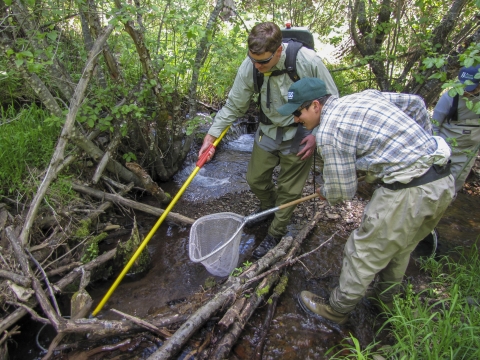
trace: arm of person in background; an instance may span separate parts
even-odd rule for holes
[[[204,139],[198,155],[200,157],[220,135],[226,127],[230,125],[238,118],[245,114],[250,104],[250,100],[254,93],[253,84],[253,67],[250,59],[246,58],[241,65],[238,71],[233,85],[229,93],[226,103],[215,116],[213,123]],[[215,148],[213,146],[210,150],[210,154],[207,159],[207,162],[211,160],[215,152]]]
[[[400,93],[396,93],[382,92],[381,94],[394,104],[408,116],[414,120],[426,131],[430,134],[432,134],[432,124],[430,115],[425,105],[424,100],[420,96]]]
[[[434,135],[440,136],[440,128],[443,122],[445,121],[448,114],[453,103],[453,98],[448,95],[448,92],[445,92],[439,99],[434,109],[433,116],[432,116],[434,121],[432,126],[433,126]]]
[[[321,195],[326,198],[330,205],[333,205],[339,202],[352,199],[355,195],[357,188],[357,178],[355,162],[355,157],[351,154],[339,150],[333,146],[329,145],[325,145],[318,149],[324,161],[323,173],[324,183],[323,187],[321,189]]]

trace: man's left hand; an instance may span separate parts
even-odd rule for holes
[[[313,155],[315,151],[315,137],[312,135],[308,135],[301,141],[300,145],[305,144],[305,147],[297,153],[297,156],[302,156],[300,160],[304,160],[307,159]]]

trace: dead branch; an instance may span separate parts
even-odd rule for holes
[[[139,210],[153,215],[160,216],[164,213],[163,209],[156,208],[145,204],[142,204],[132,200],[126,199],[121,196],[113,194],[110,194],[97,190],[84,186],[78,184],[72,183],[72,188],[77,191],[102,199],[106,199],[115,203],[125,205],[137,210]],[[189,218],[182,215],[175,213],[171,212],[167,215],[166,220],[173,222],[178,222],[189,225],[193,224],[195,220]]]
[[[295,263],[305,257],[316,251],[325,245],[331,240],[332,240],[336,233],[334,233],[331,237],[314,249],[310,251],[309,252],[295,258],[288,258],[284,261],[283,261],[278,264],[277,264],[271,269],[247,281],[246,284],[252,283],[261,279],[266,276],[270,275],[270,274],[283,268],[284,267],[293,265]]]
[[[38,315],[33,309],[26,305],[21,303],[7,301],[6,303],[23,309],[28,313],[29,313],[34,320],[44,324],[51,324],[51,321]]]
[[[229,332],[225,334],[221,340],[216,346],[209,358],[210,359],[221,360],[227,358],[234,344],[235,344],[249,319],[254,312],[263,300],[266,295],[263,290],[271,288],[278,280],[279,276],[278,274],[273,274],[266,278],[258,285],[257,290],[248,299],[237,321],[235,321],[230,328]]]
[[[8,279],[24,287],[30,287],[31,285],[31,280],[24,276],[13,273],[9,271],[4,270],[0,270],[0,277]]]
[[[6,230],[7,236],[14,252],[15,256],[21,267],[23,272],[32,280],[32,287],[35,292],[37,300],[45,314],[46,314],[52,325],[57,329],[58,329],[61,324],[63,320],[53,309],[38,279],[34,275],[30,267],[28,262],[27,257],[20,244],[20,240],[14,234],[12,226],[8,226]]]
[[[62,292],[65,287],[74,281],[80,276],[81,276],[83,271],[90,271],[106,262],[114,257],[116,252],[116,248],[115,248],[99,256],[95,259],[84,265],[77,268],[73,270],[63,278],[56,283],[55,282],[54,288],[56,292]]]
[[[126,167],[136,175],[141,181],[145,189],[161,203],[167,203],[172,199],[166,195],[162,188],[157,185],[143,168],[139,164],[131,162],[126,163]]]
[[[4,332],[5,331],[13,325],[17,323],[23,317],[28,314],[27,310],[21,307],[19,307],[6,317],[0,322],[0,332]]]
[[[21,329],[20,328],[17,324],[12,330],[8,331],[4,331],[4,334],[0,340],[0,345],[1,345],[9,338],[14,335],[21,334],[21,332],[17,330]]]
[[[55,295],[52,288],[47,276],[43,268],[33,256],[27,249],[24,249],[25,253],[29,255],[31,259],[37,267],[38,269],[41,273],[44,279],[44,281],[46,285],[51,298],[51,300],[54,305],[56,312],[58,316],[61,316],[60,310],[58,306],[58,304],[56,300]]]
[[[224,331],[237,319],[239,318],[240,314],[241,311],[244,306],[246,299],[245,297],[241,297],[235,301],[234,305],[230,307],[218,324],[220,328]]]
[[[47,272],[47,276],[50,277],[56,275],[61,274],[74,268],[82,265],[82,262],[74,262],[57,268],[53,270]]]
[[[167,331],[160,329],[153,325],[143,320],[133,316],[127,314],[122,312],[115,309],[111,309],[109,310],[121,316],[126,318],[127,320],[131,321],[144,328],[160,336],[167,338],[171,337],[172,334]]]
[[[112,154],[121,142],[121,134],[118,128],[118,123],[115,127],[114,137],[110,142],[107,149],[104,154],[102,158],[99,162],[93,177],[91,181],[95,184],[98,182],[107,165],[110,160]],[[126,101],[123,99],[121,103],[122,104]]]
[[[25,220],[23,228],[19,238],[23,245],[28,244],[30,231],[42,201],[51,182],[57,177],[58,173],[57,167],[62,163],[64,156],[64,152],[67,145],[68,139],[73,130],[77,113],[80,105],[83,100],[85,91],[96,64],[96,59],[98,55],[110,34],[113,31],[114,25],[110,24],[105,29],[104,33],[100,35],[93,46],[88,58],[87,63],[84,69],[84,73],[76,88],[70,103],[70,108],[61,134],[55,150],[50,162],[47,172],[33,199]]]

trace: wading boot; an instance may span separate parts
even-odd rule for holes
[[[371,288],[366,290],[365,296],[375,307],[379,312],[384,312],[386,308],[390,310],[392,310],[394,306],[393,301],[382,301],[379,297],[377,293],[374,289]]]
[[[314,314],[319,315],[325,318],[341,325],[346,323],[348,319],[348,313],[346,314],[338,312],[332,308],[325,299],[312,293],[308,291],[302,291],[300,294],[300,300],[303,306]]]
[[[255,259],[258,259],[264,256],[267,252],[273,248],[279,243],[280,239],[276,238],[269,234],[268,233],[266,237],[265,238],[254,251],[252,255]]]

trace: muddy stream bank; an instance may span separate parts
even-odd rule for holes
[[[361,184],[357,196],[351,201],[332,207],[316,199],[298,205],[288,231],[294,236],[316,212],[322,212],[322,219],[303,244],[302,253],[309,252],[336,233],[332,240],[323,248],[303,259],[289,270],[289,280],[286,292],[280,297],[263,353],[264,359],[326,359],[327,350],[352,334],[364,345],[374,340],[380,321],[374,307],[365,299],[359,304],[346,325],[338,326],[307,314],[298,305],[297,294],[304,289],[325,295],[337,284],[341,266],[343,247],[349,234],[359,223],[363,209],[372,191],[368,184]],[[140,318],[161,312],[170,305],[181,302],[194,294],[200,294],[215,281],[219,282],[223,279],[212,277],[201,264],[192,263],[188,256],[189,227],[163,223],[147,246],[152,258],[151,267],[146,273],[126,276],[97,317],[104,319],[121,319],[107,309],[113,308]],[[253,140],[252,136],[243,134],[220,147],[213,161],[204,166],[172,211],[196,219],[204,215],[226,211],[246,215],[255,209],[258,203],[253,194],[249,191],[245,178],[246,169]],[[439,255],[454,254],[457,248],[467,249],[476,242],[480,233],[480,216],[479,197],[460,192],[439,224],[440,242]],[[230,355],[230,359],[251,359],[266,310],[265,306],[254,313]],[[12,359],[40,359],[42,353],[32,339],[38,335],[38,343],[44,347],[48,346],[54,335],[45,329],[38,333],[39,327],[32,328],[30,346],[11,348],[10,354]],[[156,222],[155,217],[125,209],[111,216],[109,221],[127,228],[131,226],[135,217],[141,233],[145,236]],[[251,257],[253,249],[262,241],[267,231],[267,224],[262,224],[252,229],[244,229],[240,246],[240,265],[247,261],[254,261]],[[418,289],[426,288],[429,282],[428,274],[422,272],[416,259],[429,254],[430,246],[420,244],[414,253],[407,270],[407,279]],[[176,176],[175,180],[168,184],[160,184],[165,191],[175,194],[194,167],[193,162]],[[95,302],[95,307],[114,281],[114,277],[96,283],[88,289]],[[121,358],[145,358],[161,344],[150,344],[126,353]],[[305,186],[304,196],[314,192],[313,174]],[[144,198],[140,201],[158,207],[153,198]],[[94,359],[110,359],[107,353]],[[317,175],[315,187],[320,180]],[[184,352],[179,358],[186,357]]]

